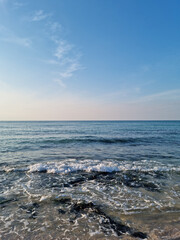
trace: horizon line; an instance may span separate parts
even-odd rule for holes
[[[105,120],[97,120],[93,119],[95,120],[0,120],[0,122],[93,122],[97,121],[95,122],[100,121],[98,122],[107,121],[112,121],[116,122],[121,121],[180,121],[180,119],[147,119],[149,120],[145,119],[140,119],[136,120],[138,119],[124,120],[109,120],[111,119],[107,120],[109,119]]]

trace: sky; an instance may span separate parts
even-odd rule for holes
[[[0,0],[0,120],[180,120],[180,0],[175,0],[52,0]]]

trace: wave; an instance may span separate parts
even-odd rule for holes
[[[9,145],[4,145],[0,151],[0,153],[16,152],[19,151],[19,152],[24,151],[32,151],[47,148],[52,148],[56,147],[60,145],[66,145],[71,144],[69,145],[79,144],[83,145],[84,144],[96,144],[111,145],[115,144],[131,146],[145,145],[154,143],[162,143],[162,138],[158,137],[104,137],[88,136],[83,136],[85,137],[62,138],[44,138],[23,139],[18,139],[8,146]],[[175,144],[180,144],[178,143],[172,143]]]
[[[180,172],[180,168],[170,164],[166,165],[159,162],[153,161],[147,161],[147,160],[131,162],[123,161],[122,162],[110,160],[109,161],[91,160],[78,160],[74,159],[72,160],[64,160],[60,162],[54,162],[38,163],[30,165],[26,167],[21,168],[11,167],[4,167],[3,171],[8,172],[14,171],[21,172],[26,172],[33,173],[38,172],[42,173],[63,174],[80,171],[91,172],[104,172],[108,173],[126,171],[150,172],[168,172],[172,171],[176,172]]]
[[[102,143],[106,144],[127,143],[138,143],[152,142],[153,139],[151,138],[139,137],[140,138],[125,137],[119,138],[114,137],[110,138],[103,137],[85,136],[87,137],[68,138],[56,139],[52,139],[38,140],[34,142],[37,144],[58,144],[79,143]],[[28,141],[26,142],[20,142],[23,143],[28,143]]]

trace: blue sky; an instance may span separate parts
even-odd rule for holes
[[[45,0],[0,0],[0,120],[99,120],[180,119],[180,17],[179,13],[180,5],[179,0],[93,0],[55,0],[51,1]]]

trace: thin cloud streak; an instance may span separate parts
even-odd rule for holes
[[[25,47],[30,47],[32,42],[29,38],[21,37],[20,37],[16,35],[11,31],[5,27],[4,26],[0,26],[0,40],[8,43],[12,43]]]
[[[35,22],[41,21],[49,17],[50,16],[52,15],[50,14],[43,13],[45,12],[43,10],[39,10],[37,11],[31,16],[30,21]]]
[[[52,32],[55,32],[63,30],[62,29],[62,25],[57,22],[51,22],[50,24],[50,28]]]
[[[35,11],[28,17],[24,17],[24,20],[35,24],[42,20],[42,26],[43,32],[45,29],[48,34],[46,35],[53,44],[54,48],[51,52],[51,56],[49,56],[49,60],[45,60],[44,62],[51,65],[50,74],[53,75],[55,71],[57,73],[55,77],[56,78],[52,77],[51,81],[58,83],[61,87],[65,88],[66,86],[65,81],[72,78],[77,71],[83,69],[82,65],[80,63],[80,59],[81,55],[75,46],[67,41],[67,40],[61,37],[63,35],[62,30],[62,25],[56,21],[52,20],[53,15],[44,11],[44,10],[40,9],[40,10]],[[3,26],[0,25],[0,41],[16,44],[20,46],[26,47],[30,47],[32,44],[32,39],[22,36],[18,36],[17,34]],[[20,7],[22,6],[21,2],[14,1],[14,7]],[[0,0],[0,3],[4,3],[8,0]],[[40,34],[38,38],[43,38]]]
[[[14,1],[16,2],[13,2],[14,9],[18,9],[26,5],[26,4],[18,1]]]
[[[64,59],[64,58],[70,51],[71,49],[72,51],[73,46],[69,44],[68,45],[65,41],[61,40],[62,41],[56,41],[58,46],[57,47],[55,52],[54,55],[58,60],[60,60]]]
[[[79,70],[83,69],[83,68],[79,62],[79,60],[81,56],[81,54],[76,52],[74,45],[68,43],[67,41],[63,40],[58,40],[57,38],[53,37],[52,36],[52,41],[56,44],[56,48],[54,54],[54,59],[51,59],[46,62],[53,65],[59,65],[60,69],[60,70],[57,71],[58,77],[59,75],[58,79],[62,82],[67,79],[72,78],[74,73]]]
[[[63,35],[62,30],[63,28],[61,24],[55,21],[50,21],[46,19],[51,15],[46,13],[42,10],[38,10],[40,11],[36,11],[33,17],[31,17],[31,21],[37,22],[38,21],[45,20],[44,29],[45,27],[48,34],[49,39],[54,43],[54,49],[51,56],[49,60],[42,60],[47,64],[53,65],[51,66],[55,68],[59,67],[58,68],[58,70],[56,69],[53,70],[52,73],[57,72],[58,78],[57,76],[58,81],[54,81],[54,79],[53,78],[53,82],[58,82],[60,86],[64,86],[64,80],[71,78],[75,72],[79,70],[84,69],[81,65],[79,61],[81,55],[74,45],[70,43],[65,39],[61,37],[59,37],[60,33]]]
[[[57,82],[61,87],[65,87],[64,81],[73,77],[73,74],[79,70],[83,69],[79,61],[81,55],[77,50],[75,46],[67,41],[67,40],[60,37],[60,34],[63,35],[62,31],[63,27],[62,26],[59,22],[50,20],[48,18],[53,16],[52,14],[46,13],[43,9],[37,11],[31,16],[30,21],[32,22],[36,22],[44,20],[44,28],[46,31],[49,38],[54,45],[54,49],[52,52],[52,54],[48,60],[44,60],[45,64],[50,64],[54,70],[52,71],[52,75],[56,70],[57,74],[57,78],[51,80],[54,82]]]
[[[62,80],[60,79],[54,79],[54,82],[58,83],[60,87],[61,86],[63,88],[67,87],[66,86]]]
[[[31,40],[30,40],[26,38],[22,38],[15,36],[11,37],[5,38],[0,38],[2,41],[16,44],[26,47],[30,47],[31,43]]]
[[[43,60],[43,62],[47,63],[45,64],[56,65],[61,65],[61,63],[58,63],[60,62],[53,59],[48,59],[50,60]]]
[[[60,73],[60,76],[64,78],[69,78],[73,76],[73,73],[83,68],[81,66],[78,62],[73,62],[75,63],[70,64],[66,70],[64,72]]]

